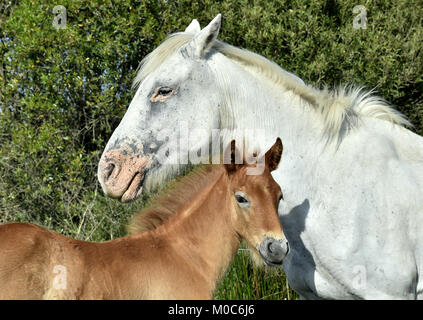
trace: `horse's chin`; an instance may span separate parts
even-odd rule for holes
[[[180,165],[158,165],[156,164],[146,170],[142,173],[137,173],[131,180],[127,189],[119,199],[121,202],[125,203],[133,201],[140,197],[143,192],[146,193],[155,192],[161,189],[170,180],[174,178],[179,175],[184,173],[184,166]]]
[[[145,177],[144,173],[138,173],[140,172],[136,173],[129,185],[127,189],[123,194],[120,199],[121,202],[125,203],[133,201],[139,197],[142,193],[143,189],[144,176]]]

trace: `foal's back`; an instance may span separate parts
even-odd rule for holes
[[[0,226],[0,299],[40,299],[42,294],[46,292],[49,286],[48,281],[47,272],[53,269],[50,262],[51,252],[56,249],[51,246],[52,242],[51,239],[58,236],[42,228],[35,225],[24,223],[12,223]]]
[[[122,263],[122,259],[116,256],[126,253],[119,247],[125,247],[125,238],[101,243],[80,241],[72,238],[66,237],[38,226],[26,223],[12,223],[0,226],[0,299],[63,299],[104,298],[118,297],[120,289],[119,280],[114,277],[114,283],[112,287],[111,271],[113,263]]]
[[[40,294],[47,285],[45,272],[49,267],[49,256],[48,243],[49,233],[34,225],[19,223],[13,223],[0,226],[0,289],[0,299],[38,299]],[[21,288],[27,288],[27,290],[21,290]]]
[[[156,291],[160,293],[163,288],[151,288],[150,281],[160,279],[166,282],[167,277],[172,277],[164,266],[176,265],[177,253],[169,249],[173,245],[163,237],[156,238],[154,232],[128,236],[104,242],[88,242],[71,238],[29,223],[12,223],[0,226],[0,299],[137,299],[160,298]],[[179,281],[174,281],[176,285],[180,285]],[[179,277],[183,278],[184,274]]]
[[[0,299],[21,299],[64,298],[74,298],[81,294],[78,290],[81,286],[84,276],[83,270],[84,256],[82,248],[87,246],[84,242],[63,236],[38,226],[27,223],[12,223],[0,226]],[[72,287],[68,287],[68,277],[78,281],[72,281]]]

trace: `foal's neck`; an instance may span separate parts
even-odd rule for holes
[[[213,293],[217,283],[223,275],[230,263],[239,246],[240,242],[239,237],[232,227],[231,216],[232,205],[229,193],[228,180],[225,170],[223,167],[221,173],[206,187],[194,196],[190,205],[177,212],[174,217],[157,230],[162,236],[171,241],[173,248],[181,258],[191,262],[197,272],[192,277],[196,276],[206,283],[209,288],[210,293]]]

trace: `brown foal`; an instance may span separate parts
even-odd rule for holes
[[[234,163],[236,150],[234,140],[231,144],[231,164],[204,166],[176,182],[174,188],[158,198],[155,205],[134,217],[130,227],[131,235],[105,242],[86,242],[63,236],[35,225],[24,223],[13,223],[0,226],[0,299],[211,299],[218,282],[224,274],[243,238],[259,263],[264,262],[269,265],[280,265],[287,251],[287,244],[281,228],[277,213],[281,190],[270,174],[276,168],[282,155],[282,144],[279,138],[265,156],[265,167],[262,175],[247,175],[246,169],[252,165]]]

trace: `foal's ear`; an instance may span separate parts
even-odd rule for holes
[[[282,151],[283,153],[283,147],[281,139],[278,137],[276,141],[272,147],[266,152],[265,157],[265,163],[268,167],[270,171],[274,171],[278,166],[281,159]]]
[[[223,158],[223,162],[226,170],[228,174],[234,173],[234,172],[238,170],[241,165],[242,167],[242,155],[236,147],[235,144],[235,140],[232,140],[231,142],[226,148],[224,152]]]
[[[191,23],[189,25],[185,30],[185,32],[192,33],[192,34],[196,34],[200,32],[201,30],[201,28],[199,23],[197,19],[193,19]]]
[[[218,36],[221,24],[221,14],[218,14],[207,26],[197,33],[191,41],[187,44],[187,48],[191,51],[193,58],[201,58],[205,56],[212,46]],[[199,29],[199,23],[198,26]]]

